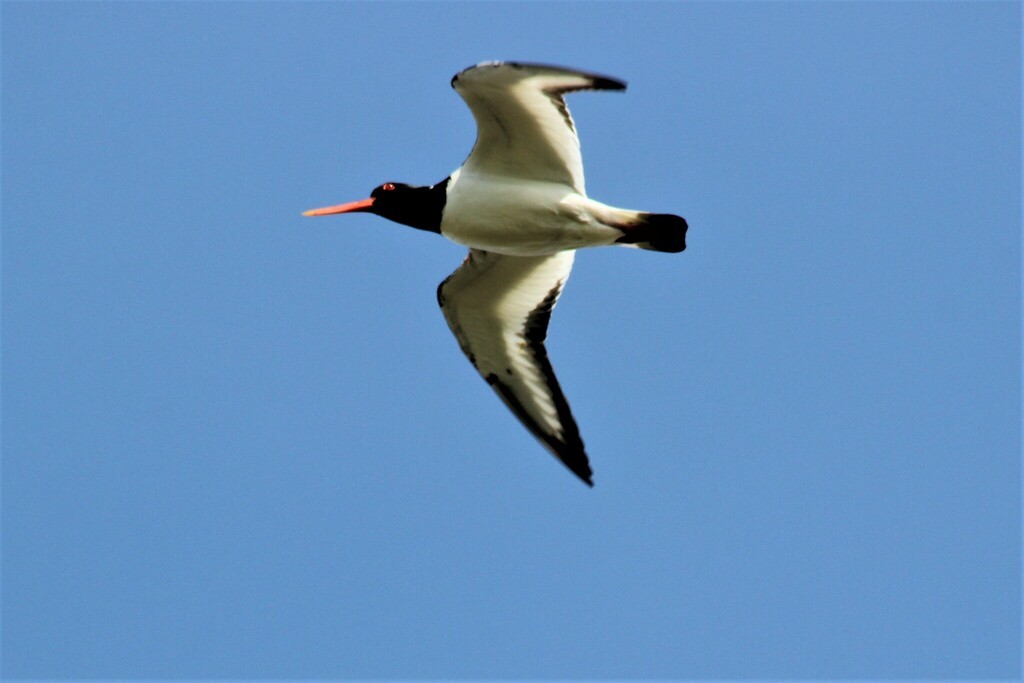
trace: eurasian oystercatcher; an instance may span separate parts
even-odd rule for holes
[[[617,244],[670,253],[684,251],[687,222],[680,216],[619,209],[586,197],[580,147],[575,125],[562,96],[579,90],[626,90],[625,82],[604,76],[553,66],[511,62],[486,62],[462,71],[450,83],[469,106],[479,128],[476,143],[465,163],[448,177],[432,186],[413,186],[390,181],[375,188],[368,199],[304,212],[307,217],[366,211],[408,226],[437,233],[471,249],[463,264],[440,284],[436,296],[446,319],[467,358],[509,408],[551,452],[588,485],[592,486],[592,472],[577,426],[548,359],[544,343],[551,314],[572,267],[577,248]]]

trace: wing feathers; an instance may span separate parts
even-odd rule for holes
[[[543,75],[572,81],[572,90],[592,89],[597,90],[626,90],[627,82],[600,74],[558,66],[534,63],[492,61],[478,64],[467,68],[452,77],[451,83],[454,88],[457,81],[467,78],[478,79],[490,79],[495,81],[520,79],[536,75]]]
[[[591,470],[577,426],[548,359],[544,343],[551,314],[571,269],[574,252],[561,252],[552,256],[530,257],[507,256],[471,249],[468,259],[438,288],[438,299],[447,322],[464,352],[479,372],[526,427],[557,457],[588,485],[592,485]]]
[[[583,168],[576,128],[563,97],[567,93],[583,90],[624,90],[625,82],[601,75],[544,65],[508,62],[490,62],[466,69],[452,78],[452,85],[472,111],[478,127],[477,141],[464,166],[465,171],[565,183],[581,194],[585,193]]]

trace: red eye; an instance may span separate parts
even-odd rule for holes
[[[382,189],[386,191],[391,191],[395,189],[395,185],[392,183],[386,183],[382,185]]]

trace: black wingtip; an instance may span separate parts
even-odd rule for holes
[[[571,73],[592,80],[589,89],[602,90],[624,91],[628,88],[626,82],[612,77],[576,69],[548,64],[513,61],[487,61],[466,68],[460,71],[452,77],[450,84],[453,88],[461,75],[466,72],[478,68],[498,67],[507,66],[518,69],[531,68],[548,70],[559,72]]]
[[[625,91],[627,88],[627,83],[613,78],[601,76],[594,76],[593,88],[597,90],[602,90]]]
[[[578,478],[590,488],[594,487],[593,479],[592,478],[593,474],[588,462],[582,463],[583,467],[573,466],[567,461],[563,460],[563,462]]]

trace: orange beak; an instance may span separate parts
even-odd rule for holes
[[[374,199],[370,198],[364,200],[333,206],[309,210],[304,212],[302,216],[317,216],[346,213],[351,212],[363,212],[370,211],[374,203]]]

